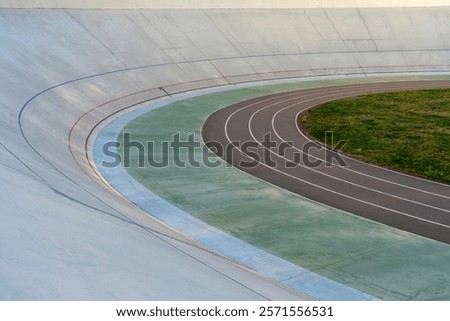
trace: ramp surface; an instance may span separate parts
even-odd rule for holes
[[[0,87],[2,93],[0,127],[0,213],[2,221],[0,228],[0,299],[146,299],[288,299],[300,296],[271,281],[211,253],[159,222],[129,203],[98,178],[97,173],[86,161],[86,141],[93,128],[107,116],[131,106],[169,95],[201,88],[264,80],[329,75],[411,72],[448,72],[449,46],[448,7],[436,8],[378,9],[244,10],[42,10],[0,9]]]

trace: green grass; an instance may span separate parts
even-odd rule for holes
[[[309,134],[321,141],[325,141],[325,131],[332,131],[335,144],[340,140],[348,140],[342,151],[365,160],[405,172],[444,182],[450,183],[450,89],[437,89],[435,90],[407,91],[394,93],[374,94],[348,99],[344,99],[324,104],[307,112],[299,121]]]

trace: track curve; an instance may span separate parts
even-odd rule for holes
[[[244,101],[220,110],[209,116],[202,129],[203,138],[209,148],[228,163],[252,175],[297,194],[359,216],[445,243],[450,244],[450,186],[397,172],[360,161],[337,153],[313,141],[300,131],[297,125],[297,117],[303,112],[315,106],[333,100],[372,93],[439,88],[450,88],[450,81],[421,81],[352,85],[309,89],[271,95]]]

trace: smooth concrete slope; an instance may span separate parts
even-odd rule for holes
[[[263,80],[330,75],[411,72],[449,72],[450,27],[448,23],[449,8],[423,9],[258,10],[154,11],[0,10],[1,117],[0,122],[0,216],[0,299],[279,299],[306,298],[209,252],[171,229],[155,221],[113,191],[97,177],[87,162],[85,144],[92,129],[104,118],[125,108],[163,96],[195,89]]]
[[[334,0],[245,0],[247,1],[236,0],[131,0],[124,1],[120,0],[58,0],[0,0],[0,8],[79,8],[84,9],[88,8],[103,9],[198,9],[224,8],[226,9],[233,8],[266,8],[270,9],[279,8],[323,8],[388,7],[426,7],[433,6],[448,5],[445,0],[342,0],[338,1]]]

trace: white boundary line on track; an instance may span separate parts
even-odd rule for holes
[[[236,147],[233,147],[238,150],[244,155],[254,160],[258,163],[272,170],[280,173],[293,179],[303,182],[320,189],[357,201],[371,206],[380,208],[400,215],[409,217],[418,220],[426,222],[431,224],[445,227],[450,229],[450,225],[443,224],[422,218],[406,213],[366,201],[344,194],[338,192],[324,187],[310,182],[299,178],[290,174],[281,171],[275,168],[269,166],[257,160],[250,156],[245,154],[243,151]],[[236,113],[259,103],[259,102],[244,107],[235,111],[231,114],[230,114],[225,123],[225,134],[228,141],[230,143],[234,146],[229,136],[227,127],[229,122],[230,118],[233,117]],[[258,142],[251,132],[250,133],[255,141],[264,148],[260,142]]]
[[[377,180],[409,189],[415,190],[420,192],[447,199],[450,199],[450,196],[448,196],[428,191],[416,188],[411,186],[388,180],[357,171],[347,167],[342,167],[343,169]],[[418,178],[430,183],[441,185],[447,187],[447,185],[437,182],[410,175],[376,166],[382,170],[388,170],[395,173],[401,174],[413,179]],[[271,97],[271,98],[253,103],[244,107],[244,108],[251,107],[260,103],[275,99],[275,97]],[[311,155],[307,155],[314,159],[326,162],[326,161],[318,157]],[[276,103],[276,104],[286,102],[295,99],[296,97],[288,99]],[[302,136],[309,141],[313,142],[307,137],[302,133]],[[295,149],[303,153],[304,152],[293,146],[291,147]],[[276,132],[277,136],[282,140],[284,140],[280,135]],[[356,160],[354,159],[346,156],[347,159]],[[298,103],[303,103],[309,100],[306,100]],[[291,92],[288,96],[294,95]],[[297,117],[303,110],[297,114]],[[293,160],[285,159],[291,162]],[[318,99],[316,97],[311,100]],[[281,155],[275,154],[279,156],[283,158]],[[266,107],[272,107],[272,105]],[[368,164],[364,162],[360,163]],[[326,97],[325,95],[321,97]],[[265,107],[261,109],[262,111]],[[335,99],[329,100],[331,101]],[[313,108],[313,106],[309,108]],[[259,111],[255,112],[258,113]]]
[[[307,166],[302,166],[302,167],[318,173],[327,177],[340,181],[365,189],[378,193],[394,198],[413,203],[419,205],[431,208],[441,211],[445,212],[450,213],[450,210],[445,209],[428,204],[423,203],[399,196],[388,193],[372,188],[362,185],[328,174],[319,171]],[[275,127],[274,122],[275,119],[280,112],[293,107],[297,105],[315,99],[309,99],[284,108],[275,113],[272,119],[272,128],[274,132],[280,139],[280,140],[285,141],[283,137],[281,137]],[[433,195],[434,196],[446,198],[450,198],[442,195],[415,188],[409,186],[378,178],[376,178],[391,184],[398,185],[421,192]],[[358,171],[353,170],[348,167],[342,167],[341,165],[340,169],[351,171],[359,175],[373,178],[372,176]],[[249,128],[252,138],[256,139],[254,136],[250,126],[251,126],[251,122],[254,116],[265,108],[263,108],[254,113],[249,121]],[[327,163],[327,161],[320,158],[312,155],[307,155],[309,157],[320,160],[325,163]],[[288,161],[292,161],[272,151],[271,152],[280,157]],[[305,155],[305,152],[293,146],[291,147],[296,150]],[[308,142],[313,142],[313,141],[308,139]],[[321,96],[326,98],[328,96]],[[263,148],[268,149],[263,146]],[[329,100],[328,102],[333,100]]]

